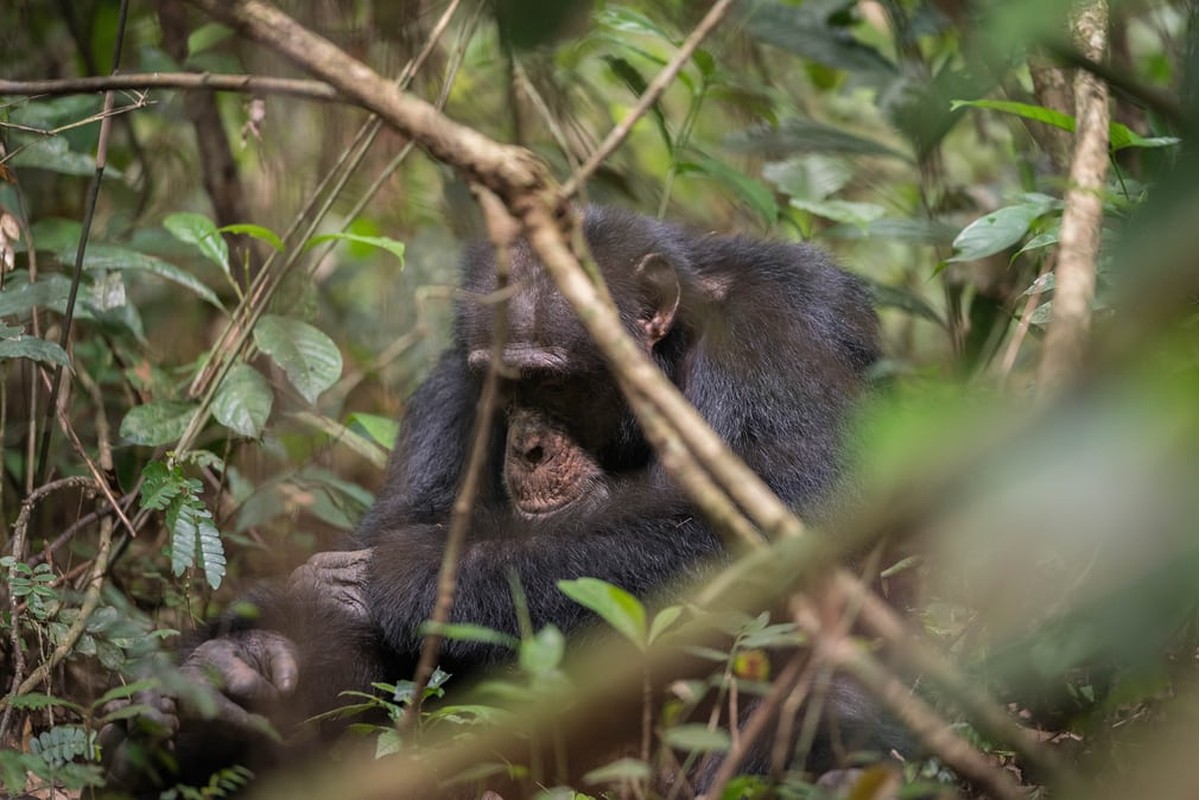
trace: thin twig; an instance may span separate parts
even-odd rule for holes
[[[912,673],[930,681],[942,689],[966,714],[977,728],[990,738],[1010,747],[1040,774],[1053,777],[1057,784],[1074,779],[1071,772],[1052,751],[1041,746],[1034,733],[1018,724],[976,684],[971,683],[939,653],[919,638],[891,607],[848,571],[840,570],[834,575],[834,589],[860,603],[860,620],[869,633],[880,638],[888,648]]]
[[[493,298],[491,357],[476,409],[473,438],[462,483],[453,504],[437,586],[437,593],[429,634],[425,637],[414,677],[415,691],[402,723],[412,729],[420,712],[422,696],[437,663],[443,640],[441,629],[451,618],[459,563],[487,457],[493,430],[493,417],[497,407],[504,350],[507,338],[507,292],[510,264],[510,250],[520,230],[502,203],[487,190],[476,186],[476,193],[484,213],[490,237],[495,249],[496,285]]]
[[[738,769],[751,747],[764,736],[777,715],[782,704],[803,681],[805,675],[812,670],[804,668],[811,663],[806,650],[798,650],[791,657],[775,679],[770,692],[753,711],[737,739],[726,755],[710,784],[704,796],[710,798],[719,798],[723,796],[724,788],[737,773]],[[736,721],[732,720],[730,724],[735,725]]]
[[[911,691],[907,684],[888,672],[878,661],[848,639],[829,651],[836,665],[854,678],[859,684],[887,706],[921,742],[928,749],[960,776],[985,792],[987,796],[1001,800],[1024,800],[1026,793],[1007,771],[993,765],[978,751],[953,730],[937,712]]]

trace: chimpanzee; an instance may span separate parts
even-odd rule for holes
[[[489,454],[460,567],[452,619],[519,634],[509,576],[519,579],[534,629],[551,623],[568,632],[585,620],[586,612],[557,589],[559,579],[598,577],[642,597],[721,556],[720,539],[668,477],[618,390],[605,361],[523,239],[512,250],[501,404],[491,422]],[[623,210],[591,206],[584,212],[584,235],[628,331],[730,447],[788,504],[806,516],[819,515],[837,494],[845,419],[863,390],[864,374],[878,357],[878,326],[866,288],[816,249],[803,245],[693,232]],[[464,469],[484,373],[490,367],[493,305],[479,300],[497,287],[492,247],[480,243],[467,251],[452,345],[408,403],[384,485],[356,533],[357,550],[318,554],[294,574],[282,606],[267,596],[253,620],[230,618],[184,661],[188,670],[217,672],[223,685],[221,718],[237,724],[247,708],[282,695],[300,716],[337,706],[336,692],[410,676],[421,646],[420,625],[431,617],[447,524]],[[441,667],[457,675],[503,660],[511,654],[495,644],[450,639],[441,653]]]

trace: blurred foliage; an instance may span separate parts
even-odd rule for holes
[[[1199,73],[1195,4],[1154,0],[1114,3],[1108,67],[1120,82],[1113,98],[1112,171],[1104,201],[1092,358],[1083,385],[1049,408],[1034,401],[1042,333],[1051,320],[1066,173],[1048,145],[1051,129],[1072,130],[1070,110],[1046,107],[1033,76],[1048,54],[1061,54],[1069,3],[1040,0],[746,0],[708,39],[585,190],[587,202],[619,203],[700,227],[819,242],[873,286],[887,336],[877,396],[857,432],[863,503],[951,470],[934,513],[905,538],[883,582],[920,585],[908,601],[927,634],[975,678],[1097,775],[1137,765],[1137,736],[1171,714],[1171,697],[1193,693],[1199,587],[1199,318],[1195,311]],[[350,529],[368,503],[405,400],[446,340],[458,241],[481,230],[467,187],[451,172],[388,132],[363,139],[361,111],[276,96],[156,92],[117,92],[106,168],[75,294],[73,275],[98,140],[99,94],[0,98],[0,515],[5,533],[0,774],[7,790],[95,786],[107,688],[141,679],[177,687],[170,665],[148,658],[160,638],[191,629],[263,576],[277,575]],[[617,123],[707,10],[694,2],[466,2],[410,88],[491,137],[531,147],[564,179]],[[16,0],[0,7],[0,78],[27,80],[107,73],[118,36],[117,0],[49,4]],[[274,55],[199,17],[133,3],[123,37],[122,73],[191,70],[288,75]],[[425,43],[445,2],[345,0],[335,3],[282,2],[283,9],[386,74],[397,74]],[[685,696],[767,683],[770,648],[796,643],[794,630],[741,619],[732,650],[713,652],[714,678]],[[611,587],[576,581],[567,590],[641,649],[671,626],[680,608],[649,612]],[[251,348],[211,385],[213,420],[194,426],[202,372],[228,355],[221,331],[248,307],[253,279],[277,275],[252,323]],[[542,630],[513,645],[522,671],[500,695],[544,691],[560,682],[561,636]],[[134,539],[96,491],[48,485],[46,476],[91,476],[83,454],[97,464],[139,532]],[[667,725],[666,742],[687,760],[729,746],[726,733]],[[644,785],[650,766],[626,758],[590,775],[595,786]],[[62,407],[78,446],[46,414],[48,374],[65,367]],[[87,576],[108,534],[115,540],[101,591],[89,607]],[[428,723],[459,725],[489,716],[488,707],[445,706]],[[407,700],[400,684],[358,699],[398,717]],[[246,781],[236,770],[174,796],[219,796]],[[61,645],[63,661],[31,691],[10,677],[27,677]],[[390,727],[376,734],[380,755],[400,745]],[[72,336],[60,347],[65,309],[74,297]],[[944,776],[935,765],[912,765],[910,779]],[[745,777],[729,791],[766,792],[761,780]],[[213,168],[217,143],[228,149],[229,170]],[[46,465],[37,456],[47,425],[53,438]]]

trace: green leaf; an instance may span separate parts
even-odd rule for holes
[[[155,460],[148,463],[142,471],[143,482],[140,492],[140,502],[142,508],[165,510],[170,502],[188,487],[180,469],[168,467],[164,462]]]
[[[399,431],[399,423],[392,418],[363,412],[353,412],[347,418],[347,428],[363,433],[388,451],[393,450]]]
[[[573,600],[594,612],[639,648],[644,649],[647,641],[645,608],[638,599],[623,589],[595,578],[584,577],[574,580],[560,580],[557,585],[561,591]]]
[[[154,446],[176,442],[185,430],[197,408],[197,404],[172,401],[157,401],[131,408],[120,424],[120,436],[129,443],[148,446]]]
[[[40,710],[52,707],[65,707],[82,713],[84,709],[78,704],[71,701],[42,693],[32,692],[18,695],[12,698],[10,704],[12,708],[23,710]]]
[[[846,130],[804,118],[796,117],[784,120],[777,126],[758,126],[732,135],[726,139],[725,145],[735,152],[755,153],[776,160],[804,153],[836,153],[892,157],[911,162],[910,157],[888,146],[853,134]]]
[[[630,758],[622,758],[590,771],[583,776],[583,783],[593,785],[649,780],[653,775],[653,771],[650,765],[638,759]]]
[[[92,176],[96,169],[95,159],[90,155],[71,151],[67,139],[59,135],[39,139],[15,153],[8,161],[8,166],[15,168],[29,168],[42,169],[61,174],[79,176]]]
[[[886,210],[877,204],[839,200],[815,200],[793,197],[788,201],[792,207],[811,214],[840,223],[854,225],[864,230],[872,221],[882,218]]]
[[[863,239],[884,239],[922,243],[938,244],[951,242],[959,231],[958,227],[942,221],[930,219],[909,219],[885,218],[871,221],[864,230],[857,226],[839,225],[824,232],[826,237],[854,240]]]
[[[278,235],[268,228],[252,224],[240,223],[224,226],[216,230],[221,233],[228,233],[238,235],[247,235],[258,240],[265,242],[278,252],[284,251],[284,242]]]
[[[560,667],[565,651],[565,638],[562,632],[555,626],[551,624],[543,628],[532,638],[522,641],[519,650],[519,662],[522,669],[528,674],[534,676],[545,675]]]
[[[35,306],[53,306],[65,303],[69,296],[71,280],[61,275],[48,275],[31,284],[10,281],[0,293],[0,317],[14,316],[19,320],[23,320]]]
[[[380,248],[395,255],[401,261],[401,268],[404,264],[405,254],[405,244],[389,237],[373,236],[349,233],[334,233],[316,236],[310,239],[305,245],[304,250],[307,251],[326,241],[346,241]]]
[[[695,172],[707,175],[733,190],[754,209],[767,225],[773,224],[777,219],[779,213],[773,192],[760,182],[718,160],[694,151],[689,154],[689,160],[678,162],[677,167],[680,174]]]
[[[39,362],[56,364],[72,370],[69,355],[56,343],[51,342],[32,336],[19,334],[15,337],[0,339],[0,360],[12,358],[24,358]]]
[[[845,27],[831,24],[827,5],[809,3],[798,6],[786,5],[780,2],[765,0],[746,5],[752,10],[746,25],[747,33],[764,42],[787,50],[805,59],[863,76],[871,76],[888,81],[898,74],[895,65],[875,49],[857,40]]]
[[[422,636],[438,631],[446,639],[499,645],[515,649],[519,647],[520,641],[515,637],[484,626],[467,623],[449,623],[438,626],[429,620],[421,625],[419,630]]]
[[[186,212],[172,214],[163,219],[163,225],[176,239],[196,247],[203,255],[222,269],[227,275],[230,271],[228,247],[215,225],[208,217],[197,213]]]
[[[983,100],[970,101],[956,100],[951,103],[951,109],[955,110],[961,107],[972,107],[992,110],[1044,123],[1071,132],[1075,130],[1076,122],[1073,116],[1045,107],[1011,101],[991,100]],[[1143,137],[1120,122],[1110,122],[1109,127],[1109,147],[1114,152],[1131,147],[1147,149],[1173,146],[1181,143],[1181,139],[1174,137]]]
[[[1075,128],[1075,121],[1073,116],[1047,107],[1011,101],[982,99],[973,101],[957,100],[951,101],[951,110],[955,111],[963,107],[970,107],[994,110],[1039,122],[1072,132]]]
[[[226,26],[218,23],[207,23],[195,29],[189,34],[187,42],[187,52],[189,56],[202,52],[227,39],[232,34],[232,30]]]
[[[221,423],[236,433],[249,438],[259,438],[271,412],[273,397],[270,386],[266,378],[249,364],[240,363],[232,367],[221,384],[214,398],[212,408],[214,417]]]
[[[656,614],[652,622],[648,635],[648,643],[653,643],[679,618],[683,610],[682,606],[670,606],[663,609]]]
[[[308,402],[314,404],[321,393],[335,383],[342,371],[342,357],[335,343],[324,333],[305,322],[275,315],[264,315],[255,326],[253,334],[256,345],[282,368],[293,385]]]
[[[627,60],[621,57],[604,55],[604,60],[615,77],[627,87],[635,96],[639,97],[648,89],[648,84],[638,70]],[[664,113],[659,103],[655,102],[649,109],[659,133],[668,151],[673,152],[674,148],[674,142]]]
[[[663,738],[666,744],[675,749],[690,752],[726,752],[730,746],[730,740],[727,732],[721,729],[709,730],[705,725],[697,724],[687,724],[678,726],[665,731]]]
[[[1052,198],[1034,198],[1026,202],[1001,208],[970,223],[954,240],[955,255],[949,261],[954,262],[980,259],[1003,251],[1017,244],[1028,232],[1033,222],[1051,209],[1054,202]]]
[[[393,754],[399,753],[402,747],[402,740],[398,731],[393,728],[389,728],[382,731],[376,739],[375,760]]]
[[[171,549],[173,574],[181,576],[185,569],[194,566],[200,567],[208,584],[214,588],[218,588],[225,573],[226,561],[219,532],[213,521],[211,513],[197,497],[187,497],[172,504],[167,513],[167,523],[172,535]]]
[[[161,685],[157,679],[147,678],[114,687],[92,703],[92,708],[100,708],[111,701],[131,698],[136,693],[157,688]]]
[[[151,273],[188,289],[219,309],[224,309],[217,295],[201,281],[183,270],[159,258],[126,248],[112,245],[90,244],[85,252],[84,267],[93,271],[116,270],[133,270]],[[74,263],[74,251],[62,251],[56,255],[65,264]]]
[[[30,752],[41,756],[54,767],[61,767],[78,758],[96,762],[99,758],[99,749],[96,743],[96,733],[87,731],[82,727],[74,725],[58,725],[43,732],[30,741]]]
[[[330,418],[313,412],[288,412],[288,417],[323,432],[336,442],[349,448],[381,469],[385,467],[389,452],[362,435]]]

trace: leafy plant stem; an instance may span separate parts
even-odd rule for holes
[[[23,559],[29,520],[33,507],[44,497],[60,489],[82,486],[93,486],[92,478],[75,476],[54,481],[37,488],[24,500],[14,526],[11,553],[13,560],[9,567],[7,579],[9,588],[14,585],[18,563]],[[20,611],[17,595],[9,589],[11,636],[13,659],[13,680],[10,695],[0,701],[5,707],[3,719],[0,719],[0,741],[5,741],[11,718],[11,698],[22,692],[18,689],[25,666],[20,629]]]

